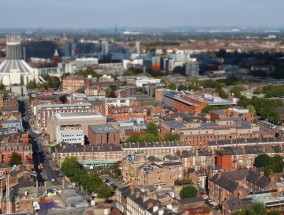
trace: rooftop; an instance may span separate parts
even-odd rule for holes
[[[117,130],[112,126],[107,124],[105,125],[89,125],[89,128],[96,133],[116,133],[119,131]]]
[[[55,116],[57,119],[93,119],[104,118],[104,116],[99,113],[95,111],[92,112],[78,112],[62,113],[56,113]]]

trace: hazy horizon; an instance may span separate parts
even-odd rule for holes
[[[173,1],[165,0],[106,0],[102,1],[98,0],[34,0],[1,0],[1,6],[3,9],[0,16],[1,20],[0,28],[62,28],[69,28],[73,29],[84,28],[112,28],[116,25],[119,27],[123,26],[137,28],[167,28],[174,27],[178,28],[183,27],[233,27],[246,27],[251,28],[255,27],[278,28],[284,27],[283,23],[284,17],[282,10],[284,7],[284,0],[273,0],[269,1],[265,0],[219,0],[215,1],[209,0],[200,0],[196,1],[190,0],[177,0]]]

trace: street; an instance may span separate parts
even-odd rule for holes
[[[49,164],[51,158],[48,156],[47,158],[45,154],[46,151],[43,146],[42,143],[41,134],[35,132],[30,124],[31,115],[28,100],[21,100],[19,105],[20,111],[22,115],[23,121],[23,126],[26,132],[27,131],[28,131],[30,144],[32,144],[33,156],[34,165],[34,169],[36,172],[39,186],[43,186],[45,182],[46,181],[50,182],[53,186],[61,185],[60,181],[58,179],[58,173],[51,167],[50,162]],[[43,169],[40,169],[38,165],[43,164]]]

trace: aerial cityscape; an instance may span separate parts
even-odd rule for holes
[[[284,215],[284,17],[283,13],[284,1],[276,0],[239,0],[235,1],[225,0],[179,0],[175,1],[161,0],[108,0],[104,1],[78,0],[21,1],[1,0],[0,45],[0,214],[37,215],[247,215]]]

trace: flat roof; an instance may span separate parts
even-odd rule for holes
[[[92,107],[92,104],[90,103],[81,103],[77,104],[44,104],[38,105],[36,106],[38,110],[41,110],[43,108],[59,108],[63,107],[61,108],[66,107],[85,107],[87,106]]]
[[[112,126],[107,124],[105,125],[89,125],[89,129],[90,128],[96,133],[116,133],[119,131],[117,130]]]
[[[55,116],[57,119],[91,119],[106,118],[103,115],[98,112],[94,111],[95,112],[78,112],[62,113],[56,113]]]

